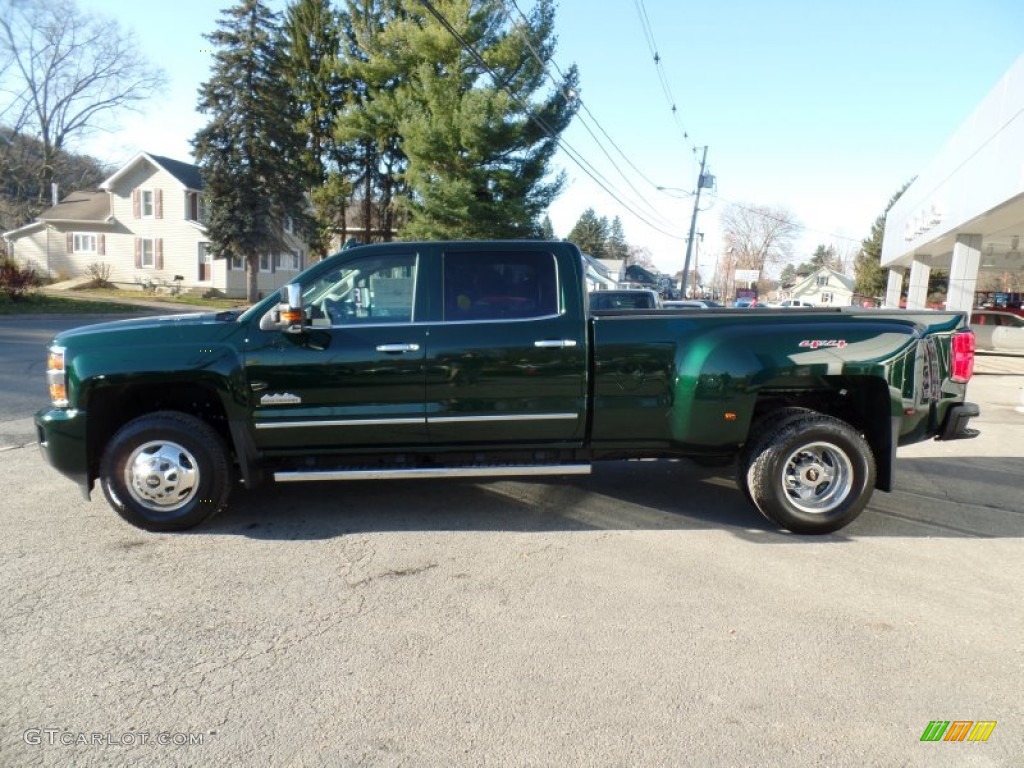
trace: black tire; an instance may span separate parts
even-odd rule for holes
[[[784,419],[760,439],[753,450],[745,479],[747,488],[754,503],[766,518],[792,532],[802,534],[827,534],[842,528],[858,516],[870,500],[875,484],[876,466],[870,446],[860,433],[847,423],[833,417],[813,412],[794,419]]]
[[[739,488],[744,497],[752,506],[757,507],[756,503],[752,497],[747,484],[747,476],[754,456],[763,450],[766,439],[784,425],[797,419],[806,417],[817,412],[805,407],[785,407],[769,412],[753,423],[749,432],[749,439],[739,453],[736,460],[736,481]]]
[[[157,411],[137,418],[123,426],[106,446],[101,460],[100,481],[107,500],[122,518],[134,526],[150,531],[179,531],[191,528],[208,519],[225,505],[231,488],[231,469],[223,440],[210,426],[198,418],[175,411]]]

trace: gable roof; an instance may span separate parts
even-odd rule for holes
[[[854,292],[855,280],[836,270],[826,267],[821,267],[800,280],[794,284],[790,292],[794,294],[798,293],[812,286],[816,287],[816,283],[818,276],[827,275],[830,279],[834,277],[838,281],[840,286],[852,293]]]
[[[39,214],[37,219],[41,221],[79,221],[83,222],[90,221],[102,222],[110,217],[109,194],[104,191],[96,192],[76,191],[67,195],[55,206],[50,207]]]
[[[117,180],[140,162],[147,162],[157,168],[165,171],[171,175],[186,189],[199,190],[203,188],[202,178],[198,166],[174,159],[143,152],[140,152],[112,175],[99,185],[101,189],[108,190]]]
[[[199,190],[203,188],[203,183],[199,167],[193,164],[184,162],[161,156],[153,155],[149,156],[154,160],[186,187],[195,190]]]

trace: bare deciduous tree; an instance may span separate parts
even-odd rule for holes
[[[801,227],[794,214],[785,209],[749,204],[732,204],[723,213],[720,221],[724,237],[725,251],[723,255],[723,266],[731,276],[736,268],[760,270],[761,281],[765,280],[766,267],[779,265],[791,257],[795,239]],[[733,280],[729,278],[730,288]]]
[[[115,20],[80,10],[73,0],[5,0],[0,9],[0,124],[38,140],[43,148],[36,172],[41,203],[54,177],[56,158],[69,142],[105,125],[115,110],[134,107],[165,82],[164,74],[145,60],[136,45]]]

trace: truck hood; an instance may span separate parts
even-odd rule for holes
[[[54,344],[61,345],[70,340],[82,341],[95,335],[103,335],[109,339],[112,334],[134,334],[147,331],[162,339],[177,338],[194,326],[217,325],[233,323],[242,311],[228,310],[217,312],[201,312],[126,319],[86,325],[64,331],[56,336]]]

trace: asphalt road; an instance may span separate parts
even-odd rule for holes
[[[0,765],[262,765],[511,766],[622,765],[1019,766],[1024,755],[1024,516],[1021,478],[1024,467],[1024,362],[986,357],[969,393],[984,409],[977,440],[915,445],[901,451],[896,492],[877,495],[861,518],[838,534],[810,539],[777,532],[746,505],[726,471],[700,469],[685,462],[612,463],[586,478],[541,481],[289,484],[236,494],[229,509],[196,532],[180,535],[147,534],[122,523],[97,494],[91,503],[45,465],[33,444],[0,450],[0,492],[4,517],[0,556]],[[987,743],[919,741],[932,720],[988,720],[998,722]],[[6,375],[9,349],[18,354],[12,380],[41,375],[40,361],[16,344],[0,347]],[[17,434],[31,411],[0,393],[0,411]],[[19,325],[14,334],[26,344],[34,331]]]
[[[23,444],[35,439],[33,430],[25,428],[24,418],[48,404],[48,393],[45,378],[47,346],[57,332],[82,325],[154,314],[154,311],[140,309],[138,315],[123,313],[107,315],[29,315],[22,317],[7,315],[0,316],[0,447]]]

